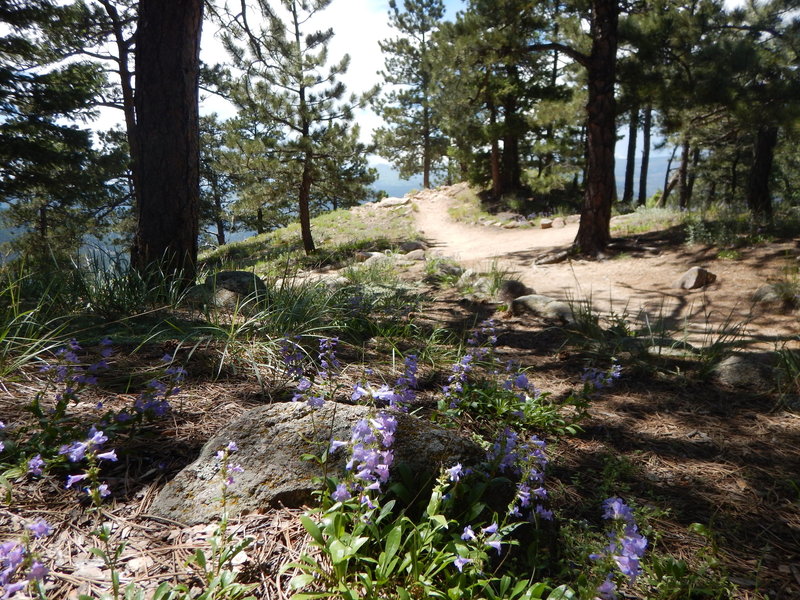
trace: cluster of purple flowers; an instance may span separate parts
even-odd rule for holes
[[[319,364],[317,376],[320,381],[332,381],[334,373],[340,369],[341,365],[335,354],[336,346],[338,342],[338,338],[322,338],[319,343],[319,352],[318,356]],[[296,390],[292,400],[295,401],[304,401],[312,408],[319,408],[324,404],[325,400],[324,393],[313,397],[309,392],[313,385],[311,380],[306,377],[301,377],[296,384]]]
[[[229,462],[230,455],[238,451],[238,445],[233,441],[229,441],[224,449],[217,451],[216,456],[217,459],[220,463],[220,472],[223,478],[223,484],[224,488],[231,486],[234,482],[233,474],[243,472],[243,468],[237,463]]]
[[[82,363],[77,353],[83,350],[75,338],[70,339],[66,347],[60,349],[55,353],[60,363],[54,366],[45,364],[40,368],[40,372],[55,372],[54,381],[58,384],[64,384],[63,390],[57,393],[55,398],[58,403],[75,401],[80,390],[86,386],[97,384],[97,374],[109,368],[107,360],[113,353],[112,342],[107,336],[100,341],[100,360],[86,367]]]
[[[460,536],[462,540],[480,546],[484,546],[492,548],[499,554],[502,550],[502,538],[498,531],[499,528],[496,522],[475,532],[470,525],[465,526],[463,532]],[[458,555],[453,562],[454,565],[461,573],[466,565],[474,562],[475,560]]]
[[[301,377],[304,373],[303,362],[304,364],[305,355],[299,344],[299,335],[291,339],[285,337],[280,339],[278,343],[281,354],[281,358],[286,374],[294,379]]]
[[[448,378],[447,384],[442,388],[445,398],[450,399],[449,408],[456,408],[460,403],[459,395],[463,390],[469,374],[478,360],[483,360],[493,355],[493,349],[497,342],[496,325],[493,319],[488,319],[472,330],[471,334],[467,341],[468,348],[466,353],[452,367],[452,373]]]
[[[509,515],[516,517],[526,517],[533,520],[536,515],[545,520],[553,520],[553,513],[544,507],[543,503],[547,498],[547,491],[544,487],[544,472],[548,459],[545,453],[546,443],[535,435],[526,441],[521,441],[515,431],[506,429],[494,443],[487,457],[492,464],[496,464],[499,471],[512,475],[518,480],[516,494],[509,507]]]
[[[4,450],[5,446],[2,440],[0,440],[0,452],[2,452]],[[5,430],[5,425],[3,421],[0,421],[0,430],[1,432],[4,428]]]
[[[410,355],[404,359],[404,373],[396,380],[394,388],[384,384],[376,389],[368,383],[356,383],[351,397],[352,401],[356,402],[368,397],[378,406],[386,406],[392,409],[407,410],[408,404],[412,403],[416,397],[415,391],[418,385],[417,374],[418,364],[416,355]]]
[[[632,510],[619,497],[611,497],[603,502],[604,513],[603,518],[612,522],[613,526],[608,534],[610,541],[602,553],[589,555],[592,560],[599,560],[610,557],[623,575],[627,576],[632,585],[641,571],[640,561],[646,549],[648,541],[638,530]],[[617,596],[612,574],[610,572],[603,583],[598,587],[597,592],[602,600],[615,600]]]
[[[29,582],[46,579],[49,571],[47,567],[30,553],[28,542],[8,541],[0,545],[0,596],[5,600],[13,597],[27,586]],[[49,535],[52,531],[51,527],[45,520],[41,519],[26,527],[29,536],[37,539]]]
[[[171,405],[169,399],[182,391],[180,385],[187,375],[186,371],[180,366],[172,364],[174,359],[173,355],[165,354],[161,359],[163,363],[169,365],[164,372],[167,378],[166,382],[154,379],[147,383],[147,389],[138,396],[132,408],[135,414],[155,418],[162,417],[171,411]],[[119,422],[125,422],[133,419],[134,415],[124,409],[116,417]]]
[[[522,402],[524,402],[532,398],[535,399],[539,397],[541,393],[536,389],[533,383],[528,378],[526,374],[522,373],[518,373],[511,376],[503,383],[503,387],[505,390],[514,392],[518,399]]]
[[[595,367],[588,367],[584,369],[581,377],[583,382],[587,385],[596,390],[607,388],[612,386],[614,382],[621,376],[622,367],[615,362],[609,370],[602,370]]]
[[[339,483],[331,496],[334,501],[343,502],[359,493],[361,504],[373,509],[375,506],[368,494],[369,490],[380,492],[382,483],[386,483],[389,478],[389,470],[393,462],[392,446],[398,422],[394,416],[385,412],[381,412],[371,419],[361,419],[353,428],[351,438],[348,442],[334,440],[331,444],[331,453],[343,447],[350,447],[351,454],[345,468],[351,475],[350,481]]]
[[[92,474],[98,461],[107,461],[116,462],[117,458],[115,450],[101,451],[101,447],[109,439],[106,435],[92,426],[88,433],[88,438],[83,441],[75,441],[60,448],[58,453],[66,456],[69,462],[76,463],[88,458],[91,467],[87,472],[76,475],[69,475],[66,484],[66,488],[70,488],[74,484],[87,479],[95,483],[96,472]],[[98,484],[95,489],[84,488],[85,492],[91,494],[95,492],[99,498],[103,498],[111,494],[107,483]]]

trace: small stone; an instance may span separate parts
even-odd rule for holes
[[[567,225],[564,219],[560,217],[558,217],[553,219],[552,223],[552,227],[558,229],[563,228]]]
[[[702,267],[692,267],[677,280],[672,285],[673,288],[682,289],[698,289],[706,286],[716,281],[716,275]]]
[[[541,219],[540,222],[540,228],[543,229],[548,229],[553,227],[553,220],[549,219]]]

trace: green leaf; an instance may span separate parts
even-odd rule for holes
[[[547,600],[571,600],[578,597],[575,593],[568,585],[562,585],[554,589],[553,589],[547,597]]]
[[[353,553],[351,549],[339,540],[332,540],[328,546],[328,551],[332,564],[336,565],[351,557]]]
[[[325,548],[325,540],[319,527],[315,521],[306,515],[302,515],[300,518],[301,523],[317,544]]]
[[[290,588],[296,590],[300,589],[311,583],[316,579],[314,575],[310,574],[300,574],[293,577],[292,578],[289,583]]]

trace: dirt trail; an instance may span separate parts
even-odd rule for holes
[[[794,242],[786,242],[742,249],[741,256],[735,260],[718,260],[714,248],[679,246],[666,247],[656,255],[623,255],[603,261],[576,260],[549,265],[533,265],[534,259],[547,251],[567,248],[575,238],[578,224],[568,224],[562,229],[511,229],[454,222],[448,215],[448,209],[458,201],[446,193],[427,191],[414,196],[416,225],[423,237],[431,246],[434,253],[452,257],[464,265],[477,270],[487,270],[494,261],[499,268],[507,269],[537,293],[561,299],[591,300],[593,307],[604,312],[625,313],[653,323],[660,318],[666,319],[672,327],[687,329],[695,343],[709,343],[716,332],[735,324],[747,322],[746,329],[750,343],[773,350],[779,340],[797,336],[799,331],[797,314],[783,313],[774,307],[767,310],[752,306],[752,295],[762,284],[781,279],[789,261],[797,252]],[[692,266],[705,266],[718,276],[716,282],[700,290],[672,289],[672,283]]]

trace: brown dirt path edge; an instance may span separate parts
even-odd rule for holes
[[[448,209],[458,201],[446,192],[427,190],[414,195],[416,227],[435,253],[451,257],[476,270],[487,270],[494,261],[498,267],[507,269],[537,293],[565,300],[590,300],[594,308],[605,313],[627,314],[653,323],[659,318],[667,318],[673,327],[685,328],[694,343],[707,343],[714,334],[732,325],[746,322],[745,333],[750,344],[769,351],[788,340],[794,344],[800,331],[797,315],[772,309],[763,310],[753,306],[752,295],[763,284],[780,279],[797,252],[797,242],[784,242],[743,249],[738,260],[718,260],[715,249],[697,246],[666,246],[656,255],[619,254],[604,260],[574,260],[548,265],[533,265],[534,260],[544,253],[568,248],[574,240],[579,225],[571,223],[560,229],[508,229],[455,222],[448,216]],[[692,266],[705,266],[718,276],[714,283],[699,290],[683,290],[672,288],[672,283]]]

